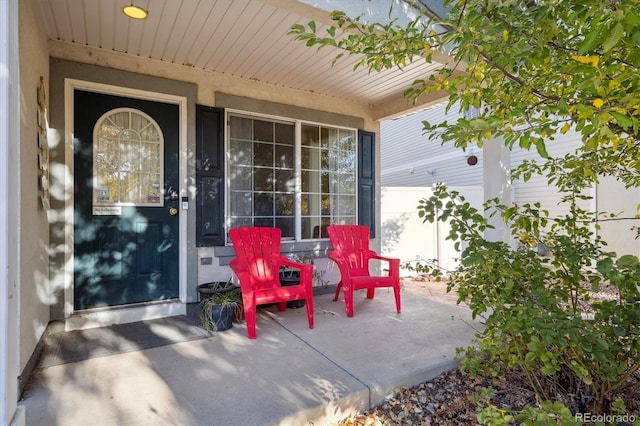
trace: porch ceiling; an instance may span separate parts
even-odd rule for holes
[[[441,64],[428,64],[419,59],[402,70],[396,69],[371,74],[361,68],[354,72],[353,67],[359,58],[345,56],[332,67],[331,62],[338,51],[328,48],[319,51],[308,47],[287,34],[293,23],[307,24],[311,19],[317,22],[320,34],[332,23],[327,12],[295,0],[138,0],[133,2],[149,11],[148,19],[140,21],[127,18],[121,11],[122,7],[132,3],[128,0],[37,0],[49,39],[79,45],[103,49],[234,76],[277,86],[300,90],[348,101],[372,105],[377,119],[401,114],[412,108],[402,97],[402,93],[416,78],[425,79],[438,68]],[[422,100],[426,105],[436,98]]]

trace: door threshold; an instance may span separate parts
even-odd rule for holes
[[[122,324],[140,321],[180,315],[185,315],[187,311],[187,304],[178,300],[171,300],[127,305],[122,305],[78,311],[75,312],[65,319],[65,331],[70,331]]]

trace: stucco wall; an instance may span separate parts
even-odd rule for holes
[[[22,190],[13,207],[19,209],[18,221],[19,235],[18,250],[20,259],[19,280],[21,288],[20,297],[21,302],[20,321],[20,365],[21,371],[25,368],[49,320],[49,305],[52,301],[48,284],[49,274],[49,227],[47,213],[42,206],[38,190],[38,157],[37,90],[42,76],[44,80],[47,99],[49,99],[49,67],[47,49],[47,39],[32,0],[19,2],[20,86],[20,185]]]
[[[19,362],[20,343],[19,276],[19,256],[15,248],[20,235],[16,225],[19,215],[19,207],[17,203],[20,194],[19,181],[19,137],[20,133],[19,122],[20,113],[19,60],[19,35],[18,31],[19,11],[18,0],[5,0],[0,3],[0,64],[3,64],[3,72],[0,72],[0,233],[1,237],[0,242],[0,424],[22,425],[25,421],[24,408],[17,405],[18,397],[17,377],[20,373]]]

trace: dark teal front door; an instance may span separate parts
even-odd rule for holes
[[[74,96],[74,309],[78,310],[175,299],[179,298],[179,144],[179,110],[177,105],[76,90]]]

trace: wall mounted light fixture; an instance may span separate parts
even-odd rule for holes
[[[122,8],[123,13],[129,17],[134,19],[138,19],[142,20],[147,18],[148,16],[148,11],[138,6],[136,6],[132,4],[129,5]]]

